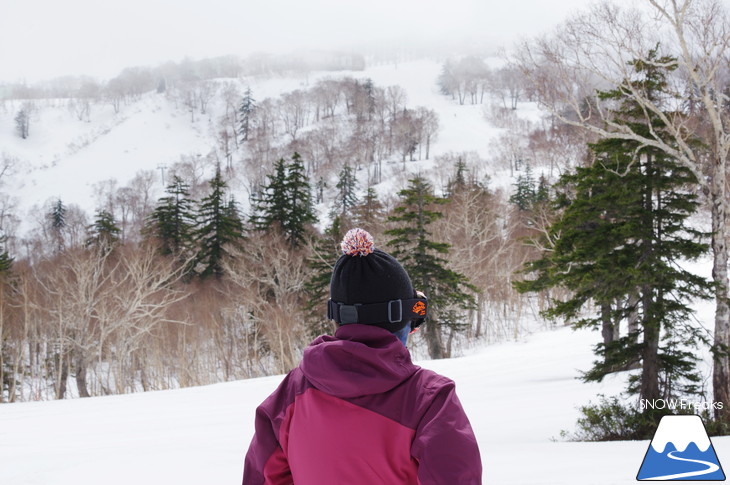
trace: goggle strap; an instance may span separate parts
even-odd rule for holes
[[[348,305],[328,300],[328,318],[342,325],[354,323],[367,324],[374,324],[383,322],[394,323],[417,319],[423,319],[427,316],[428,308],[428,301],[423,297],[403,300],[395,300],[377,303]]]

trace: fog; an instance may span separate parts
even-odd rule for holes
[[[438,50],[440,54],[471,50],[486,51],[550,29],[572,11],[587,2],[579,0],[546,1],[542,0],[515,0],[508,2],[477,0],[372,0],[368,2],[343,2],[339,0],[271,0],[254,2],[250,0],[132,0],[100,2],[96,0],[0,0],[0,81],[34,81],[65,75],[87,74],[102,79],[112,77],[125,67],[137,65],[154,65],[164,61],[231,55],[243,56],[257,52],[281,53],[318,49],[350,51],[368,54],[390,51],[413,51]]]

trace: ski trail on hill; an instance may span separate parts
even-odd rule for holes
[[[709,474],[719,470],[719,466],[713,463],[701,460],[690,459],[678,457],[672,454],[677,452],[676,450],[667,454],[667,457],[676,460],[701,464],[708,466],[709,468],[700,471],[686,472],[677,474],[653,477],[642,479],[643,480],[671,480],[681,478],[687,478]]]

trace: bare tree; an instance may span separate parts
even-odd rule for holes
[[[315,108],[315,120],[318,121],[322,118],[330,117],[334,116],[341,97],[341,81],[325,79],[317,82],[312,91],[312,96]]]
[[[195,98],[200,108],[200,113],[204,115],[207,111],[207,107],[210,102],[214,97],[216,93],[216,85],[211,81],[203,81],[198,83],[194,90]]]
[[[471,104],[475,104],[483,102],[484,93],[488,82],[490,78],[490,71],[487,65],[481,58],[470,56],[456,61],[452,59],[447,60],[444,64],[440,75],[438,79],[438,83],[443,94],[451,95],[453,99],[458,99],[460,105],[464,104],[468,94]]]
[[[225,113],[220,121],[221,127],[221,132],[224,128],[227,132],[236,134],[239,122],[239,112],[238,108],[241,100],[241,94],[236,84],[232,83],[226,83],[222,89],[221,94],[225,107]],[[234,135],[233,140],[236,150],[238,147],[238,137]]]
[[[190,193],[193,198],[199,198],[206,194],[208,187],[208,183],[206,177],[209,169],[214,166],[214,161],[209,157],[205,157],[198,154],[190,154],[181,156],[179,161],[173,164],[170,170],[170,175],[177,175],[190,185]]]
[[[66,210],[66,227],[64,233],[66,239],[64,245],[67,248],[77,248],[83,245],[87,237],[87,228],[89,225],[86,212],[82,208],[75,204],[70,204]]]
[[[518,269],[521,262],[512,257],[514,247],[521,244],[511,237],[512,228],[504,225],[504,214],[507,203],[476,182],[472,174],[466,173],[462,181],[452,180],[452,192],[451,203],[447,206],[444,217],[439,223],[435,232],[437,237],[446,238],[450,243],[449,261],[453,269],[467,276],[477,289],[476,296],[476,308],[473,312],[474,336],[478,338],[486,334],[489,339],[495,340],[499,337],[510,337],[499,330],[495,321],[489,323],[485,317],[489,306],[502,307],[519,297],[512,287],[511,282],[513,272]]]
[[[395,122],[399,114],[404,110],[407,99],[407,95],[405,91],[401,86],[395,85],[390,85],[385,90],[385,106],[391,122]]]
[[[227,172],[230,175],[233,169],[233,153],[238,142],[235,130],[226,122],[226,118],[224,117],[220,119],[219,130],[218,129],[216,140],[218,144],[218,148],[225,159],[225,164]]]
[[[508,109],[516,110],[518,102],[522,96],[524,89],[524,82],[520,71],[514,66],[508,65],[492,73],[489,83],[489,89],[493,95],[501,100],[504,108]]]
[[[430,148],[431,144],[436,138],[439,128],[439,119],[438,115],[434,110],[423,107],[418,107],[417,110],[418,115],[421,120],[421,126],[422,130],[421,135],[421,145],[425,145],[425,158],[430,159]]]
[[[685,166],[694,173],[704,193],[709,196],[712,221],[713,278],[715,285],[715,311],[713,385],[714,400],[730,403],[730,361],[727,350],[730,339],[730,303],[728,296],[727,206],[727,160],[730,149],[730,111],[726,109],[730,53],[730,23],[727,10],[720,0],[643,0],[648,12],[621,8],[609,3],[598,4],[571,19],[555,34],[522,44],[514,59],[525,78],[535,87],[541,105],[563,122],[586,129],[600,136],[627,139],[661,150]],[[618,89],[644,110],[645,119],[660,119],[670,136],[657,134],[649,125],[637,130],[634,125],[617,123],[612,118],[611,105],[597,96],[596,87]],[[635,75],[630,60],[671,70],[667,95],[658,100],[654,99],[634,81]],[[730,422],[730,406],[716,412],[716,417]],[[650,57],[651,50],[658,50],[658,56]]]
[[[121,105],[125,98],[125,89],[123,81],[117,78],[114,78],[108,82],[103,91],[103,97],[107,103],[109,103],[113,108],[116,114],[120,113]]]
[[[390,123],[392,135],[392,143],[395,148],[402,158],[402,162],[405,163],[407,155],[411,161],[413,161],[415,152],[421,139],[421,120],[418,118],[413,110],[404,109],[399,116]]]
[[[283,95],[278,105],[279,109],[279,115],[284,127],[284,132],[290,136],[292,141],[296,140],[298,131],[308,124],[309,114],[309,103],[306,94],[299,89]]]
[[[274,357],[276,365],[275,372],[286,372],[295,366],[300,356],[301,347],[304,340],[303,311],[305,300],[304,286],[310,273],[303,250],[292,250],[283,236],[273,231],[269,233],[254,236],[247,243],[246,252],[228,260],[226,270],[234,286],[231,298],[249,310],[255,320],[261,322],[260,330],[262,339]]]
[[[184,299],[186,293],[176,288],[185,271],[168,258],[161,258],[154,247],[146,245],[119,248],[120,254],[115,251],[77,248],[65,252],[59,259],[35,266],[35,280],[40,284],[42,298],[35,301],[35,307],[45,315],[51,340],[57,347],[57,398],[63,398],[65,391],[65,373],[74,374],[80,397],[133,390],[134,371],[126,367],[129,356],[156,327],[166,320],[165,310]],[[113,379],[102,371],[105,367],[117,372]]]

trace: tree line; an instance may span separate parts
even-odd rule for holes
[[[462,154],[445,157],[438,162],[451,173],[445,186],[435,188],[428,179],[417,175],[402,189],[394,206],[388,207],[373,188],[361,189],[355,169],[346,165],[337,176],[338,196],[329,200],[329,224],[321,233],[316,227],[315,186],[306,172],[304,157],[295,153],[273,165],[246,215],[239,209],[223,169],[217,169],[200,198],[193,197],[183,176],[172,174],[164,195],[151,204],[142,225],[122,231],[115,213],[101,208],[80,235],[73,211],[58,199],[48,205],[42,222],[42,242],[32,258],[13,258],[4,250],[0,301],[1,371],[4,401],[90,396],[179,387],[284,372],[296,364],[304,346],[318,333],[333,331],[325,313],[329,279],[343,232],[357,224],[372,232],[381,246],[399,256],[419,287],[428,292],[435,312],[428,328],[414,340],[413,349],[438,358],[453,355],[471,338],[497,340],[515,332],[501,326],[506,320],[486,316],[491,303],[509,293],[510,313],[520,304],[507,279],[499,282],[488,276],[504,265],[520,267],[527,253],[517,234],[499,234],[494,230],[515,212],[500,192],[492,192]],[[463,265],[468,251],[483,259],[476,265]],[[417,219],[415,238],[407,237]]]

